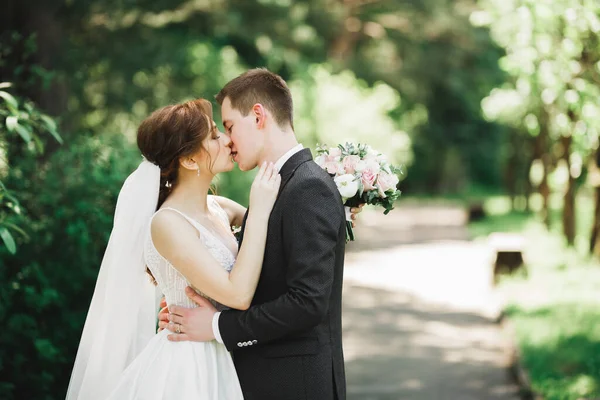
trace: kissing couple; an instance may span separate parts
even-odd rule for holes
[[[145,161],[126,180],[118,197],[113,227],[83,331],[67,394],[67,400],[117,399],[230,400],[344,400],[346,396],[342,336],[342,284],[346,235],[346,219],[342,200],[333,179],[313,159],[310,151],[297,142],[293,126],[293,105],[290,91],[283,78],[265,69],[251,69],[228,83],[216,96],[225,132],[220,131],[213,120],[211,103],[204,98],[168,106],[155,111],[140,124],[136,141]],[[236,163],[243,172],[260,167],[251,187],[248,209],[229,199],[208,194],[215,174],[231,171]],[[156,315],[162,297],[162,308],[159,313],[159,330],[156,334]],[[232,232],[231,226],[242,226],[237,239]],[[360,207],[353,209],[353,218],[361,211]]]

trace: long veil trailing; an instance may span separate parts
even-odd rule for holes
[[[95,289],[84,327],[67,393],[66,400],[93,400],[106,398],[115,386],[121,374],[130,363],[141,351],[155,333],[157,310],[157,290],[146,274],[143,251],[150,220],[156,209],[159,194],[160,170],[158,166],[144,160],[125,182],[118,197],[113,227],[100,269]]]

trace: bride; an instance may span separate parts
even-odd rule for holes
[[[249,307],[259,278],[266,238],[268,219],[280,187],[280,177],[272,164],[263,164],[252,185],[244,241],[240,250],[229,226],[241,223],[245,208],[230,200],[207,194],[215,174],[233,169],[229,138],[218,131],[213,120],[211,102],[199,99],[159,109],[142,122],[138,130],[137,143],[145,159],[125,182],[118,197],[113,229],[102,263],[78,351],[67,395],[67,400],[119,399],[204,399],[219,400],[242,399],[242,394],[232,360],[224,345],[215,342],[172,342],[167,340],[168,330],[156,333],[157,300],[161,292],[169,306],[196,307],[185,293],[185,287],[192,286],[219,309],[226,307],[245,309]],[[157,288],[152,285],[146,275],[150,275]]]

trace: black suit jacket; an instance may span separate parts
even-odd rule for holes
[[[263,267],[252,305],[247,311],[229,310],[222,313],[219,319],[219,329],[225,345],[232,354],[245,400],[312,400],[345,399],[345,376],[342,346],[341,303],[345,241],[345,217],[341,197],[332,178],[312,160],[310,150],[304,149],[290,158],[281,169],[282,180],[278,198],[270,215]],[[239,244],[243,239],[243,226]]]

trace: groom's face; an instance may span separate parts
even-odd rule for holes
[[[221,114],[225,131],[229,136],[231,140],[231,147],[233,160],[237,163],[240,170],[245,171],[251,170],[257,166],[260,157],[262,134],[257,129],[253,113],[251,112],[246,116],[242,115],[239,110],[232,107],[230,99],[227,96],[223,101],[221,107]]]

